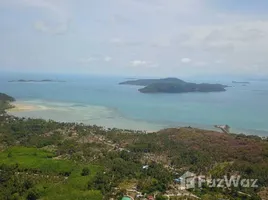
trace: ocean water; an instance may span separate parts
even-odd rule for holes
[[[207,80],[205,82],[220,83],[229,85],[234,87],[228,87],[226,92],[212,93],[159,94],[143,94],[139,92],[137,86],[120,85],[117,83],[127,80],[129,77],[111,77],[84,75],[56,75],[51,74],[43,75],[2,73],[0,76],[0,91],[8,94],[16,98],[19,103],[40,106],[46,108],[32,111],[14,112],[12,114],[19,116],[42,118],[60,121],[80,122],[88,124],[95,124],[107,127],[112,127],[145,130],[157,130],[168,127],[189,126],[201,128],[213,129],[214,125],[228,124],[233,132],[242,132],[246,134],[255,134],[268,136],[268,82],[261,82],[255,81],[245,87],[240,84],[232,84],[231,80],[224,79],[215,81]],[[26,79],[54,79],[63,80],[67,82],[34,83],[22,83],[8,82],[9,80]],[[189,81],[200,82],[204,82],[197,79]]]

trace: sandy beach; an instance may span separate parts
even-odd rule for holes
[[[26,103],[15,102],[11,104],[14,106],[14,107],[8,110],[8,112],[12,112],[10,113],[14,112],[33,111],[48,110],[49,108],[45,106],[37,105],[28,104]]]
[[[20,117],[40,118],[48,120],[50,119],[61,122],[73,122],[82,123],[90,125],[94,124],[108,128],[119,128],[137,130],[145,130],[148,132],[153,132],[161,129],[165,126],[163,124],[146,122],[146,121],[130,119],[125,117],[120,113],[113,109],[102,106],[89,105],[85,105],[79,106],[74,103],[52,102],[42,101],[39,100],[35,101],[17,101],[11,104],[15,107],[8,110],[8,113],[15,116]]]

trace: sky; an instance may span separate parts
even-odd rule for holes
[[[0,71],[23,72],[75,73],[136,76],[142,75],[153,76],[178,76],[215,75],[268,75],[268,0],[262,0],[0,0]]]

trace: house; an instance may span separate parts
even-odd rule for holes
[[[174,182],[177,184],[181,183],[182,179],[181,177],[179,178],[174,179]]]
[[[156,199],[152,196],[148,196],[147,199],[150,200],[154,200]]]
[[[149,165],[145,165],[141,168],[144,169],[146,169],[146,171],[149,167]]]

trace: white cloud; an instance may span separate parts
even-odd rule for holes
[[[126,0],[125,2],[131,7],[138,9],[140,9],[140,11],[152,13],[157,13],[172,14],[189,15],[193,15],[200,11],[200,10],[204,9],[204,1],[202,0],[168,0],[164,1],[160,0]]]
[[[79,59],[78,62],[83,64],[87,64],[97,61],[98,59],[94,57],[89,57],[87,58]]]
[[[124,43],[122,39],[118,38],[112,38],[111,40],[110,38],[110,43],[119,45]]]
[[[133,60],[135,61],[131,61],[131,65],[134,66],[142,66],[147,65],[147,61],[141,60]]]
[[[112,59],[112,57],[108,56],[107,55],[104,59],[105,62],[110,62]]]
[[[112,57],[108,56],[104,57],[100,56],[90,56],[90,57],[79,59],[78,62],[82,64],[89,64],[95,62],[93,63],[100,62],[107,62],[107,63],[111,61],[112,61]]]
[[[150,62],[152,61],[138,60],[134,60],[130,62],[131,66],[136,67],[141,67],[141,66],[143,67],[154,68],[158,67],[158,64],[156,63]]]
[[[191,59],[189,58],[183,58],[182,57],[181,62],[186,64],[191,62]]]
[[[220,48],[228,46],[240,46],[244,44],[250,44],[261,41],[266,38],[267,39],[268,25],[268,21],[249,21],[247,22],[239,22],[221,25],[201,26],[196,26],[192,27],[185,31],[188,36],[188,38],[182,42],[183,45],[191,47],[202,45],[206,47],[211,47]]]
[[[236,6],[229,5],[228,10],[225,6],[220,6],[209,0],[138,0],[90,1],[84,0],[80,1],[70,0],[0,0],[0,6],[4,5],[5,12],[0,20],[1,32],[4,36],[0,40],[3,47],[0,53],[0,58],[8,57],[12,53],[22,62],[31,64],[34,56],[38,57],[46,66],[48,61],[52,63],[63,62],[62,66],[70,65],[69,58],[73,61],[88,52],[96,51],[93,57],[79,59],[79,63],[98,63],[98,70],[103,70],[108,73],[120,72],[127,73],[136,69],[124,66],[136,67],[139,72],[146,68],[149,73],[154,73],[158,75],[188,72],[194,74],[209,72],[226,73],[251,71],[252,74],[258,70],[268,74],[268,13],[259,13],[261,2],[253,8],[247,3],[238,10]],[[68,31],[70,21],[75,25],[75,29],[67,35],[61,38],[47,37],[41,37],[23,29],[28,26],[24,24],[33,22],[36,30],[50,34],[62,34]],[[159,67],[157,70],[151,70],[147,67]],[[108,68],[108,63],[117,65]],[[100,68],[103,63],[106,69]],[[26,37],[32,38],[25,42]],[[27,12],[25,16],[22,11]],[[243,10],[246,6],[248,10]],[[21,20],[13,20],[18,18]],[[15,43],[23,45],[15,45]],[[185,67],[187,65],[192,67]]]
[[[39,31],[48,33],[53,34],[61,34],[67,31],[69,26],[70,18],[70,16],[68,6],[69,0],[8,0],[4,1],[4,5],[7,5],[12,7],[31,8],[40,10],[39,12],[41,17],[41,13],[45,13],[45,17],[42,15],[43,20],[37,19],[36,20],[33,27],[37,30]],[[28,12],[27,10],[24,12]]]
[[[195,66],[203,67],[208,65],[208,63],[204,61],[198,61],[193,64]]]
[[[239,72],[243,72],[247,67],[245,66],[254,66],[254,63],[259,62],[266,63],[266,65],[261,65],[262,70],[268,72],[268,60],[267,56],[268,50],[268,20],[250,20],[252,21],[234,22],[226,24],[204,26],[193,26],[184,30],[184,34],[188,34],[188,37],[177,45],[181,48],[188,49],[195,57],[199,56],[199,59],[206,59],[210,63],[214,63],[222,66],[222,70],[232,72],[236,71]],[[248,72],[250,68],[254,73],[255,67],[249,67],[246,71]],[[213,60],[217,57],[221,59]],[[223,66],[223,60],[225,65]]]
[[[125,40],[120,38],[113,38],[109,40],[109,44],[110,43],[116,46],[125,47],[130,46],[128,47],[135,46],[140,46],[144,43],[140,41],[129,40]]]
[[[216,65],[217,64],[221,64],[224,63],[224,60],[219,59],[214,61]]]
[[[68,25],[70,25],[66,22],[67,23],[62,23],[54,25],[55,26],[50,25],[43,21],[38,21],[34,24],[34,28],[39,31],[52,34],[62,34],[66,33],[68,29]]]

